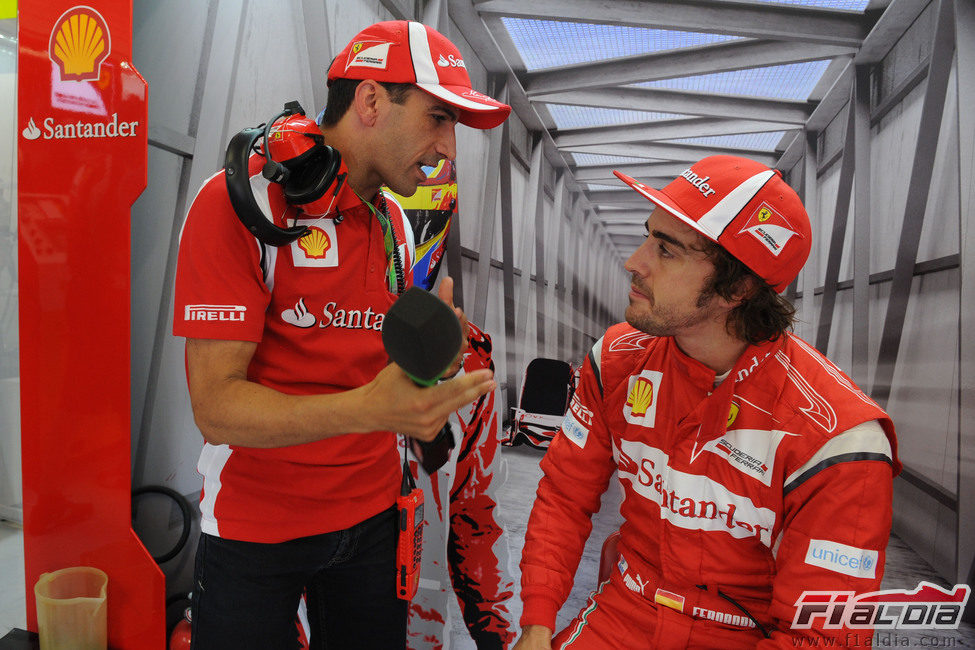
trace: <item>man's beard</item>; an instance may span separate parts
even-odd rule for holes
[[[681,313],[666,309],[661,310],[657,309],[651,290],[642,283],[639,279],[634,277],[632,283],[648,300],[650,304],[646,311],[638,311],[633,304],[628,306],[625,313],[625,318],[628,324],[645,333],[655,336],[672,336],[686,329],[711,319],[716,311],[712,308],[712,303],[715,293],[706,289],[701,291],[697,298],[694,311],[687,313]]]

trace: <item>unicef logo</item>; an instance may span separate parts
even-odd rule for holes
[[[872,558],[868,556],[863,556],[861,560],[861,567],[864,569],[869,570],[873,567],[873,563],[874,563]]]

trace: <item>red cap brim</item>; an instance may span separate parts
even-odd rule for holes
[[[629,176],[618,171],[614,170],[614,174],[633,189],[637,191],[651,202],[682,221],[689,225],[712,241],[717,242],[717,234],[710,233],[701,228],[700,224],[695,220],[687,216],[683,210],[669,197],[661,191],[647,186],[641,182]]]
[[[488,96],[466,87],[421,83],[416,83],[417,87],[459,110],[459,122],[470,127],[481,129],[488,129],[496,127],[505,121],[510,114],[511,107]]]

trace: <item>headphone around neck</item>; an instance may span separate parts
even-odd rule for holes
[[[249,159],[252,152],[264,156],[266,160],[262,170],[263,177],[269,181],[282,185],[284,195],[289,204],[299,208],[319,200],[331,190],[336,196],[347,175],[340,172],[341,157],[338,151],[324,144],[324,139],[316,123],[305,116],[305,111],[296,100],[285,104],[285,109],[266,123],[256,127],[243,129],[230,140],[225,155],[225,177],[230,201],[239,219],[250,232],[262,242],[276,247],[291,243],[308,233],[306,226],[278,227],[260,208],[254,195],[249,176]],[[274,150],[278,152],[278,161],[271,156]],[[255,146],[262,139],[262,147]]]

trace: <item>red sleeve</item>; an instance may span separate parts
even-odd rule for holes
[[[223,174],[219,173],[210,178],[199,191],[189,210],[180,238],[175,284],[173,333],[179,337],[260,342],[264,326],[264,314],[271,295],[264,282],[261,261],[263,252],[259,243],[238,220],[228,198]]]
[[[783,527],[776,554],[776,569],[770,613],[775,629],[771,639],[760,642],[758,649],[795,648],[799,638],[807,637],[806,646],[867,647],[871,642],[873,629],[825,628],[826,616],[797,614],[797,604],[805,591],[872,592],[880,588],[892,518],[892,463],[877,459],[830,463],[831,458],[815,459],[818,464],[805,472],[813,472],[808,478],[798,477],[799,484],[785,494]],[[828,637],[830,641],[815,640]]]
[[[600,508],[600,499],[616,466],[612,452],[612,442],[601,411],[602,398],[599,381],[592,354],[583,365],[579,384],[563,423],[541,462],[544,475],[541,479],[527,529],[521,564],[523,613],[521,625],[540,624],[554,630],[556,615],[571,590],[573,578],[592,527],[591,515]],[[602,344],[602,338],[596,345],[597,350]]]

